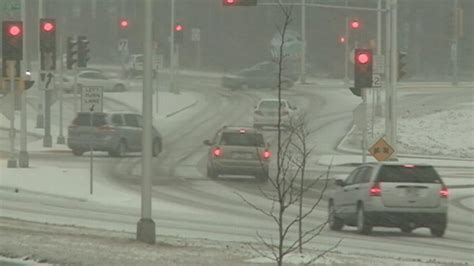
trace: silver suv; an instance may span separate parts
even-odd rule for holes
[[[207,172],[207,176],[214,179],[218,177],[220,174],[249,175],[255,176],[258,180],[263,181],[268,180],[269,164],[271,153],[268,149],[268,144],[266,144],[262,133],[250,127],[225,126],[217,132],[212,140],[205,140],[203,144],[211,146],[208,153]]]
[[[362,234],[370,234],[373,226],[396,227],[400,228],[402,232],[409,233],[413,230],[420,227],[429,227],[433,236],[443,237],[447,226],[447,206],[448,190],[436,170],[431,165],[415,165],[387,163],[381,164],[367,164],[359,166],[344,180],[340,179],[336,180],[337,187],[334,193],[330,196],[328,210],[330,230],[341,230],[344,225],[357,226],[357,231]]]
[[[96,151],[107,151],[110,156],[118,157],[122,156],[127,152],[134,152],[141,151],[142,147],[142,118],[141,114],[122,112],[124,113],[99,113],[79,112],[71,124],[68,128],[68,136],[67,143],[73,154],[77,156],[81,156],[85,152],[90,150],[91,148]],[[162,151],[162,135],[153,127],[152,137],[153,135],[153,145],[152,150],[153,156],[157,156]]]

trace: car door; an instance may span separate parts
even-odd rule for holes
[[[137,115],[133,114],[124,114],[125,125],[124,130],[124,136],[127,142],[127,146],[129,150],[134,151],[138,150],[140,146],[141,134],[141,128],[139,128],[139,122],[137,118]]]
[[[356,184],[355,183],[355,178],[361,169],[357,168],[345,179],[344,184],[344,186],[343,186],[339,196],[339,208],[344,219],[347,219],[352,211],[353,205],[354,205],[353,200],[354,202],[353,197],[355,193],[355,191],[358,185]]]

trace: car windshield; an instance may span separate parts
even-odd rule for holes
[[[223,132],[221,140],[220,145],[241,146],[245,146],[264,147],[265,145],[264,140],[262,134],[255,133],[225,132]]]
[[[407,182],[420,183],[441,183],[440,177],[432,166],[417,166],[413,165],[405,166],[390,166],[386,165],[382,166],[378,175],[378,182],[399,182],[403,183]]]

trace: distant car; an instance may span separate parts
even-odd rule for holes
[[[222,77],[222,86],[233,89],[246,88],[278,88],[278,77],[279,69],[278,64],[271,62],[263,62],[253,66],[249,68],[243,69],[239,71],[232,74],[227,74]],[[298,78],[296,74],[288,69],[282,71],[281,84],[281,89],[288,89],[292,87]]]
[[[109,77],[101,71],[97,70],[86,69],[88,70],[82,70],[78,73],[77,78],[77,83],[78,93],[80,93],[80,89],[85,86],[102,86],[105,92],[122,92],[127,90],[126,86],[124,81],[119,79]],[[74,77],[70,76],[64,76],[63,79],[63,88],[66,93],[72,93],[74,90]],[[60,86],[60,81],[56,81],[57,86]]]
[[[364,234],[369,234],[374,226],[395,227],[400,228],[402,232],[409,233],[413,230],[420,227],[428,227],[434,237],[442,237],[447,227],[447,209],[448,189],[433,166],[427,165],[413,165],[393,163],[382,163],[378,164],[366,164],[356,168],[345,180],[336,179],[336,189],[329,199],[328,211],[330,230],[341,230],[344,225],[356,226],[359,233]]]
[[[99,113],[79,112],[68,128],[68,134],[67,143],[73,154],[77,156],[81,156],[85,152],[90,150],[91,144],[94,151],[107,151],[111,156],[118,157],[122,156],[127,152],[134,152],[141,151],[142,147],[142,123],[143,119],[140,114],[124,112],[108,113]],[[153,156],[157,156],[162,151],[162,136],[154,127],[152,133],[153,143],[152,150]]]
[[[249,127],[227,126],[219,129],[212,140],[205,140],[204,144],[210,146],[208,154],[207,169],[207,176],[213,179],[218,178],[220,174],[249,175],[254,176],[261,181],[265,181],[268,179],[269,163],[271,154],[261,132]]]
[[[143,66],[144,62],[143,58],[143,54],[132,54],[131,56],[130,54],[128,61],[125,65],[125,67],[123,75],[124,78],[129,78],[137,76],[143,76],[144,67]],[[156,75],[156,71],[157,67],[156,62],[153,62],[153,71],[152,73],[154,78]]]
[[[264,127],[278,127],[278,113],[280,110],[281,116],[281,125],[286,128],[290,127],[292,122],[296,122],[299,116],[299,111],[297,107],[291,104],[289,100],[281,99],[281,103],[278,102],[278,98],[268,98],[264,99],[261,99],[255,107],[253,117],[253,124],[254,128],[261,129]]]

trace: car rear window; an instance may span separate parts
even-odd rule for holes
[[[277,109],[278,107],[278,101],[262,101],[259,106],[260,108],[271,109]],[[285,106],[285,103],[283,102],[281,102],[281,106]]]
[[[390,166],[382,166],[378,174],[378,178],[377,178],[379,182],[400,182],[423,183],[442,183],[440,176],[432,166],[415,166],[417,165],[402,166],[398,165]]]
[[[74,125],[83,126],[90,126],[91,124],[91,114],[89,113],[81,113],[76,116],[76,117],[73,122]],[[93,126],[97,127],[105,125],[107,123],[105,114],[100,114],[94,113],[93,115],[92,113]]]
[[[243,146],[248,146],[263,147],[265,146],[263,136],[262,134],[253,133],[225,132],[222,136],[220,144],[222,145]]]

